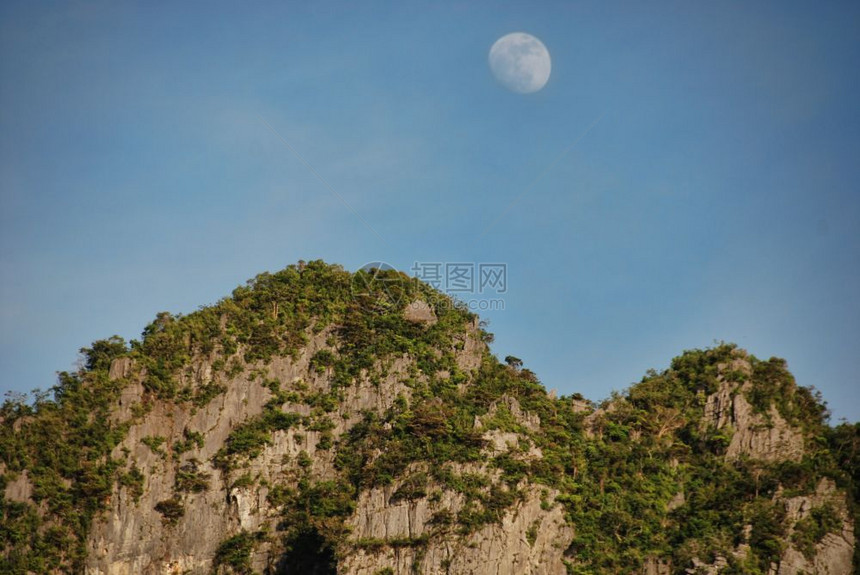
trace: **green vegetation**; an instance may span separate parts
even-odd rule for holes
[[[229,470],[236,456],[255,457],[261,453],[263,448],[271,443],[272,432],[280,430],[286,430],[299,421],[300,416],[294,413],[286,413],[270,402],[266,407],[263,414],[235,428],[230,434],[224,446],[217,454],[215,461],[222,469]]]
[[[174,489],[179,492],[192,493],[198,493],[208,490],[210,483],[210,474],[202,472],[197,469],[198,461],[192,460],[179,468],[176,473]]]
[[[144,487],[144,476],[136,466],[132,466],[130,470],[119,477],[118,481],[119,485],[127,488],[132,496],[135,502],[137,502],[143,493]]]
[[[385,547],[389,547],[397,549],[417,547],[424,547],[428,542],[429,538],[426,535],[417,537],[405,537],[381,539],[359,539],[353,544],[355,548],[361,549],[372,552],[379,551]]]
[[[781,416],[793,425],[799,426],[808,431],[817,431],[829,414],[819,392],[813,389],[797,386],[792,375],[788,370],[786,361],[779,358],[771,358],[767,361],[762,361],[752,357],[751,361],[752,365],[752,385],[747,392],[747,398],[757,412],[768,415],[770,406],[774,405]]]
[[[180,518],[184,516],[185,511],[184,506],[181,500],[174,498],[170,499],[164,500],[157,503],[154,508],[161,514],[165,523],[171,524],[175,524]]]
[[[114,337],[83,350],[85,367],[77,373],[59,373],[57,385],[49,393],[35,392],[32,404],[22,398],[10,398],[0,408],[0,462],[3,466],[2,485],[25,473],[33,489],[30,502],[15,502],[0,498],[0,572],[14,574],[31,572],[40,573],[56,570],[72,573],[81,572],[86,552],[85,537],[97,513],[105,507],[122,463],[110,457],[110,453],[123,437],[125,428],[110,423],[110,409],[119,393],[122,383],[108,379],[110,359],[120,354],[124,344],[120,338]],[[138,478],[131,471],[126,480],[133,487]]]
[[[190,431],[187,428],[183,433],[183,440],[174,442],[173,447],[174,457],[196,448],[202,448],[204,444],[204,438],[202,433],[198,432]]]
[[[255,482],[255,478],[249,473],[245,473],[234,480],[231,487],[237,489],[246,488],[252,486]]]
[[[162,455],[165,453],[162,447],[166,441],[166,438],[162,436],[146,436],[141,439],[141,443],[142,443],[148,447],[155,453]]]
[[[124,386],[139,379],[146,392],[129,410],[136,422],[162,401],[193,414],[235,384],[261,386],[270,397],[259,414],[236,424],[212,461],[219,471],[209,476],[199,458],[205,437],[187,428],[181,437],[146,436],[141,441],[175,471],[174,495],[154,506],[168,526],[184,516],[186,503],[206,489],[267,487],[269,503],[281,513],[276,534],[242,532],[221,542],[213,568],[249,574],[252,549],[262,540],[274,544],[297,566],[321,559],[332,571],[349,535],[346,525],[362,490],[389,485],[390,505],[426,498],[437,505],[446,491],[461,496],[460,510],[435,509],[430,533],[421,538],[353,541],[368,552],[385,547],[411,548],[418,555],[438,532],[468,534],[502,518],[525,496],[527,482],[541,486],[541,509],[561,508],[576,529],[565,557],[571,574],[635,573],[649,557],[668,560],[681,571],[698,559],[728,558],[728,573],[764,574],[789,543],[808,556],[824,536],[840,528],[837,510],[824,505],[793,526],[786,525],[785,509],[778,497],[812,493],[823,477],[831,479],[857,499],[860,494],[860,425],[827,426],[827,410],[816,391],[798,386],[781,359],[758,360],[727,344],[683,353],[664,371],[650,371],[639,383],[607,400],[597,413],[583,407],[582,396],[552,398],[520,358],[508,356],[503,363],[485,351],[479,367],[466,373],[456,361],[475,316],[397,271],[352,274],[317,261],[260,275],[227,298],[185,316],[161,312],[129,346],[116,336],[85,347],[80,371],[62,374],[50,393],[36,393],[34,400],[10,399],[0,409],[0,488],[25,476],[33,491],[29,503],[0,499],[0,573],[83,572],[86,536],[117,485],[138,502],[146,489],[145,476],[129,456],[111,457],[131,423],[118,424],[110,416]],[[726,380],[750,383],[741,390],[758,414],[773,419],[773,411],[805,433],[805,455],[800,461],[775,463],[725,458],[733,430],[702,424],[706,400]],[[361,380],[380,385],[395,359],[410,357],[411,370],[401,378],[407,388],[388,409],[361,413],[357,424],[336,435],[351,406],[343,405],[348,389]],[[336,471],[323,478],[314,473],[315,462],[305,450],[286,458],[276,481],[247,471],[247,464],[271,445],[277,432],[288,432],[297,443],[319,438],[314,448],[331,452]],[[290,382],[271,379],[267,366],[276,357],[298,358],[310,337],[326,342],[309,359],[307,376]],[[405,320],[404,306],[418,298],[437,304],[433,325]],[[500,453],[489,451],[485,433],[516,433],[515,445]],[[126,378],[110,380],[110,365],[119,357],[133,367]],[[524,535],[530,546],[536,542],[541,525],[535,521]],[[741,543],[749,544],[749,555],[738,560],[731,553]],[[201,365],[211,365],[211,376],[202,377]],[[528,422],[517,416],[517,406],[530,415]],[[482,341],[492,341],[492,334],[480,331]]]
[[[797,549],[801,551],[805,557],[812,558],[817,544],[823,539],[826,534],[835,532],[841,529],[842,522],[832,505],[827,504],[813,508],[807,516],[796,523],[791,539]]]
[[[536,541],[540,524],[540,520],[535,520],[529,527],[526,532],[526,539],[530,546],[533,546]]]
[[[723,431],[702,427],[705,397],[717,390],[719,375],[743,382],[742,375],[729,370],[733,359],[744,357],[730,344],[711,349],[689,351],[674,360],[668,371],[649,373],[643,380],[612,401],[612,409],[604,411],[592,424],[596,435],[592,441],[575,435],[563,452],[573,455],[555,483],[562,491],[559,501],[565,505],[578,531],[570,550],[572,573],[613,573],[638,569],[646,557],[670,558],[675,566],[688,566],[694,556],[707,561],[720,554],[735,562],[730,553],[741,540],[745,525],[751,525],[749,556],[740,573],[767,573],[770,562],[778,558],[785,544],[784,507],[772,498],[779,484],[801,492],[811,492],[822,477],[845,478],[845,474],[826,452],[810,446],[810,454],[799,463],[770,464],[743,459],[728,462],[723,456],[731,436]],[[824,434],[826,412],[809,390],[795,386],[793,379],[784,378],[783,361],[762,362],[749,356],[753,369],[753,380],[770,381],[770,395],[753,397],[758,404],[775,403],[784,417],[812,433]],[[684,492],[684,503],[667,513],[669,501],[678,492]],[[539,442],[546,452],[554,448]]]
[[[860,423],[843,423],[828,431],[827,438],[828,453],[835,463],[844,473],[837,479],[837,484],[850,493],[853,504],[854,534],[860,534]],[[860,544],[855,544],[854,557],[854,566],[860,566]]]
[[[219,568],[226,568],[228,572],[237,575],[249,575],[253,573],[250,560],[250,555],[255,545],[265,537],[265,533],[259,532],[253,534],[243,531],[221,542],[217,549],[213,563],[213,572],[217,572]]]

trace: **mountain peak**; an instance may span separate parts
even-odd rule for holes
[[[363,575],[422,573],[669,573],[699,570],[715,573],[851,572],[854,543],[853,506],[857,434],[851,426],[828,427],[824,405],[813,391],[797,385],[782,360],[761,361],[730,344],[687,352],[596,408],[579,395],[555,398],[513,355],[503,364],[492,355],[477,317],[439,292],[395,270],[370,269],[352,273],[317,260],[260,275],[215,304],[184,316],[161,312],[130,345],[115,336],[83,348],[80,371],[61,374],[53,396],[39,395],[33,405],[9,400],[2,408],[3,572],[170,573],[345,573]]]

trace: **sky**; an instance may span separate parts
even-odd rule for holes
[[[57,371],[74,369],[80,347],[114,334],[135,339],[160,310],[186,314],[222,298],[251,277],[303,260],[323,259],[352,270],[378,260],[408,272],[417,263],[505,263],[507,290],[496,298],[505,307],[482,314],[495,334],[494,353],[517,355],[549,388],[598,400],[639,380],[649,368],[662,369],[684,350],[733,341],[760,358],[785,357],[798,382],[821,390],[837,420],[860,421],[860,3],[775,2],[390,2],[61,2],[3,1],[0,15],[0,392],[54,386]],[[509,91],[494,78],[487,61],[492,43],[512,31],[533,34],[551,53],[552,72],[544,89],[527,95]]]

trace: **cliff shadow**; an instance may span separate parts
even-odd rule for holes
[[[275,575],[337,575],[337,561],[334,548],[316,529],[308,528],[299,532],[287,542],[287,550],[279,560],[276,566]]]

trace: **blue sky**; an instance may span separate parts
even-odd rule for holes
[[[188,312],[222,297],[256,273],[319,257],[352,270],[379,259],[407,271],[414,262],[505,262],[509,268],[505,310],[488,313],[498,355],[516,354],[551,388],[598,399],[639,379],[648,368],[662,368],[682,350],[732,340],[760,357],[784,356],[801,384],[820,388],[837,418],[860,419],[860,300],[860,3],[531,3],[137,3],[92,1],[56,3],[2,2],[0,13],[0,390],[53,386],[56,371],[73,368],[79,347],[115,333],[134,339],[158,311]],[[528,95],[510,93],[494,80],[487,63],[488,48],[500,37],[518,30],[540,37],[552,55],[552,76],[543,91]],[[271,125],[361,217],[355,216],[266,126]]]

